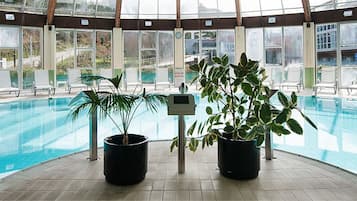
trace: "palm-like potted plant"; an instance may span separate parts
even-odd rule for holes
[[[156,112],[160,104],[166,104],[167,98],[165,95],[145,93],[145,87],[142,92],[136,93],[135,91],[131,94],[122,94],[119,87],[122,79],[122,74],[113,78],[107,78],[100,76],[86,76],[81,78],[87,81],[107,80],[113,84],[112,91],[97,91],[94,89],[80,92],[73,98],[69,104],[71,108],[70,113],[75,120],[82,111],[89,113],[87,114],[99,113],[100,117],[109,118],[121,134],[111,136],[104,139],[104,173],[107,181],[114,184],[124,185],[138,183],[144,179],[147,170],[148,148],[148,139],[146,136],[129,133],[130,127],[136,113],[141,105],[145,106],[148,111]]]
[[[244,52],[241,57],[238,65],[228,63],[228,56],[218,57],[213,58],[213,64],[209,65],[203,60],[189,67],[198,74],[194,81],[198,80],[201,86],[200,90],[202,98],[207,98],[210,105],[206,106],[207,119],[201,122],[195,121],[190,127],[187,132],[189,140],[187,140],[189,147],[192,151],[196,150],[201,139],[202,147],[213,145],[214,141],[218,141],[218,164],[221,174],[232,178],[241,179],[248,179],[257,177],[260,168],[259,147],[263,142],[265,138],[265,133],[270,131],[278,135],[286,135],[291,133],[302,134],[303,130],[299,123],[291,116],[294,110],[298,111],[307,122],[315,128],[315,124],[297,108],[297,96],[293,91],[289,98],[281,92],[277,93],[281,106],[277,107],[270,102],[272,92],[269,87],[263,85],[263,81],[267,78],[264,68],[259,67],[258,61],[248,60]],[[171,148],[175,147],[177,143],[174,139]],[[194,137],[193,133],[197,133],[199,137]]]

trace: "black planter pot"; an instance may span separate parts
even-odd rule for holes
[[[132,134],[129,134],[129,144],[127,145],[122,144],[123,135],[115,135],[104,139],[104,174],[107,182],[114,184],[121,185],[128,185],[138,183],[144,179],[147,171],[148,151],[148,138],[144,136]]]
[[[260,167],[260,148],[257,148],[256,144],[256,140],[249,141],[235,140],[230,139],[225,137],[219,136],[218,139],[218,164],[221,174],[229,178],[236,179],[252,179],[257,177],[259,173]]]

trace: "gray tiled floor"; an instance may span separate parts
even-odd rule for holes
[[[177,175],[177,152],[169,153],[169,142],[150,142],[149,167],[145,180],[137,185],[127,186],[116,186],[108,184],[104,181],[102,157],[97,161],[91,162],[86,159],[88,152],[85,152],[54,160],[12,175],[0,181],[0,200],[260,200],[273,201],[277,200],[294,201],[305,201],[329,200],[340,201],[345,200],[352,201],[357,200],[357,176],[324,164],[297,156],[275,151],[276,159],[272,161],[261,160],[261,171],[259,177],[253,180],[238,181],[225,178],[220,175],[216,166],[216,147],[194,153],[186,152],[186,174]],[[99,156],[102,156],[102,149]]]

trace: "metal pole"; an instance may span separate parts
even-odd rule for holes
[[[265,156],[266,160],[271,160],[275,157],[273,155],[272,142],[272,136],[269,130],[266,130],[265,135]]]
[[[270,160],[274,159],[272,144],[272,134],[271,136],[270,130],[267,130],[266,128],[265,135],[265,156],[266,160]],[[273,96],[277,91],[278,90],[273,89],[271,90],[270,91],[269,98]]]
[[[185,124],[184,115],[179,115],[179,120],[178,124],[179,130],[179,135],[178,156],[178,172],[179,174],[183,174],[185,171]],[[186,90],[185,89],[185,84],[181,82],[181,86],[179,88],[181,94],[184,94]]]
[[[98,156],[97,158],[97,110],[94,111],[94,112],[89,115],[89,160],[92,161],[97,160]]]
[[[178,172],[179,174],[183,174],[185,171],[185,126],[184,115],[179,115],[179,138],[178,155]]]

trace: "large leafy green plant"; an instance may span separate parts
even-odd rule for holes
[[[203,59],[197,64],[190,66],[190,69],[198,73],[198,75],[193,82],[198,81],[201,85],[200,90],[202,98],[207,98],[210,105],[206,106],[207,119],[201,122],[195,121],[190,127],[187,132],[189,145],[190,150],[195,151],[199,143],[199,139],[192,136],[194,132],[198,133],[200,139],[202,139],[202,147],[212,145],[219,135],[224,135],[236,140],[257,140],[258,146],[263,143],[265,136],[265,132],[271,131],[279,135],[286,135],[291,133],[302,134],[303,130],[298,121],[292,118],[292,111],[295,110],[299,112],[305,120],[315,128],[316,126],[297,106],[297,97],[294,91],[289,97],[280,92],[276,92],[281,106],[277,107],[270,102],[272,91],[269,87],[262,84],[266,78],[265,69],[260,67],[257,61],[248,60],[244,52],[241,56],[239,65],[229,64],[229,60],[227,55],[212,58],[214,64],[208,65]],[[177,144],[177,139],[174,139],[171,145],[171,151]]]
[[[85,76],[81,78],[87,81],[107,80],[113,84],[111,91],[97,91],[94,89],[80,92],[73,98],[69,104],[70,108],[70,114],[74,120],[79,116],[79,113],[83,111],[89,114],[99,112],[100,117],[108,117],[113,123],[119,131],[120,133],[124,135],[123,140],[123,144],[129,144],[128,134],[130,126],[134,117],[140,106],[144,104],[147,110],[154,112],[156,112],[159,106],[167,103],[167,98],[165,95],[157,94],[152,94],[146,93],[145,88],[139,93],[134,92],[130,94],[121,93],[120,87],[120,83],[122,79],[122,74],[113,78],[107,78],[100,76]],[[116,116],[112,115],[114,114],[119,114]]]

